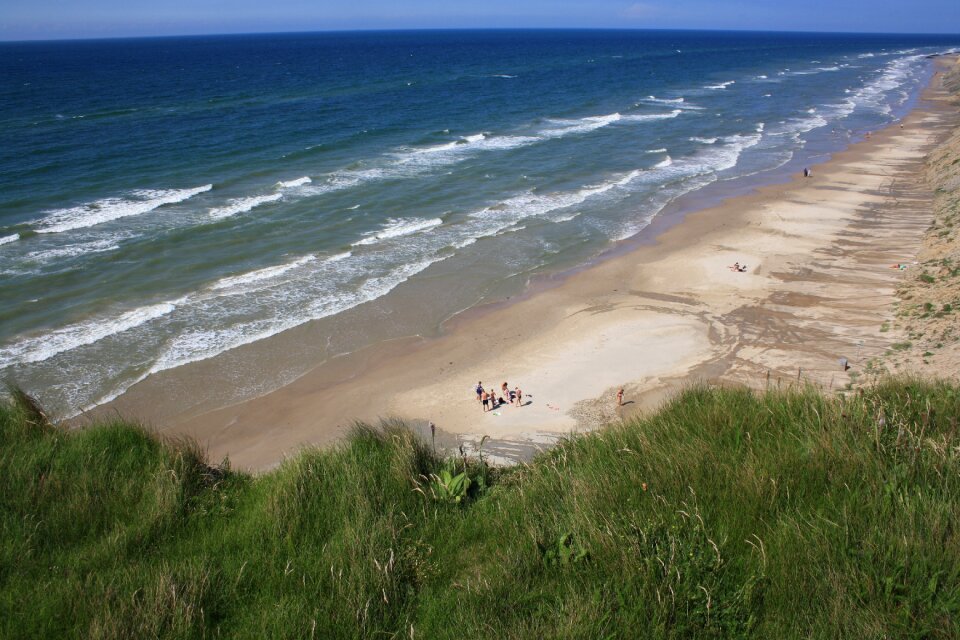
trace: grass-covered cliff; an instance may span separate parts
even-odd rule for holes
[[[334,450],[306,450],[274,471],[255,477],[211,466],[186,442],[161,442],[136,426],[114,422],[72,432],[52,427],[25,397],[0,409],[0,637],[331,638],[942,637],[960,637],[960,388],[899,380],[848,398],[825,398],[810,390],[759,395],[743,390],[689,389],[654,416],[566,441],[528,466],[496,471],[473,459],[465,467],[471,482],[458,484],[464,461],[440,458],[403,428],[360,429]]]

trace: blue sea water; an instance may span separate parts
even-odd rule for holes
[[[331,322],[317,350],[231,375],[232,400],[290,380],[321,359],[391,337],[428,332],[446,317],[491,296],[518,289],[533,274],[576,266],[641,231],[676,198],[723,183],[761,182],[794,165],[814,160],[905,114],[933,73],[930,55],[956,49],[960,37],[637,31],[434,31],[300,34],[0,44],[0,375],[16,381],[64,416],[111,398],[152,374],[219,356],[315,320],[350,316],[349,330]],[[403,313],[404,301],[383,302],[419,284],[422,291]]]

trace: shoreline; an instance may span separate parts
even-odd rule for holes
[[[719,379],[750,383],[765,370],[784,376],[796,361],[801,377],[834,388],[851,380],[835,363],[842,356],[854,362],[853,345],[861,362],[893,340],[877,333],[883,318],[891,315],[898,273],[880,268],[894,252],[917,250],[925,228],[923,194],[909,184],[943,126],[943,109],[936,106],[938,72],[920,103],[905,119],[905,130],[894,125],[837,153],[814,169],[813,177],[764,186],[705,209],[685,213],[651,242],[640,238],[560,277],[546,276],[515,298],[471,308],[442,324],[440,337],[394,339],[329,361],[284,387],[254,399],[170,423],[157,431],[194,437],[217,458],[229,455],[234,464],[255,469],[268,468],[304,444],[325,444],[337,439],[354,420],[374,421],[383,416],[400,416],[422,430],[429,420],[437,424],[442,444],[470,443],[491,435],[509,460],[576,429],[590,428],[650,407],[690,379]],[[482,414],[471,392],[478,379],[498,388],[502,379],[521,386],[533,403],[520,409],[505,407],[497,416]],[[610,390],[625,384],[628,404],[622,412],[614,411]],[[724,267],[736,260],[749,264],[749,273],[733,273]],[[851,291],[862,293],[866,285],[874,291],[851,306]],[[121,400],[104,406],[134,414]],[[903,196],[912,199],[910,212],[896,201]]]

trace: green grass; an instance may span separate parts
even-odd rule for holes
[[[641,637],[870,638],[893,637],[944,638],[960,636],[960,432],[960,389],[900,379],[845,398],[827,398],[810,389],[758,395],[745,390],[690,388],[653,416],[564,441],[529,465],[497,472],[474,460],[466,465],[471,487],[458,503],[440,489],[434,474],[464,472],[462,459],[441,460],[401,426],[359,427],[335,450],[305,450],[273,471],[256,477],[210,466],[188,441],[160,443],[141,428],[117,422],[70,432],[52,427],[25,398],[0,410],[0,637],[106,638],[632,638]]]

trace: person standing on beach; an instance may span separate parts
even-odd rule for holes
[[[478,381],[478,383],[476,389],[475,389],[477,397],[477,401],[480,402],[482,399],[482,395],[484,390],[482,386],[482,382]]]
[[[484,412],[488,411],[489,400],[489,396],[487,392],[482,390],[481,393],[481,400]]]
[[[516,398],[516,407],[520,407],[522,404],[522,391],[518,386],[515,388]]]
[[[617,404],[618,406],[622,406],[623,402],[624,389],[620,388],[617,393]]]

